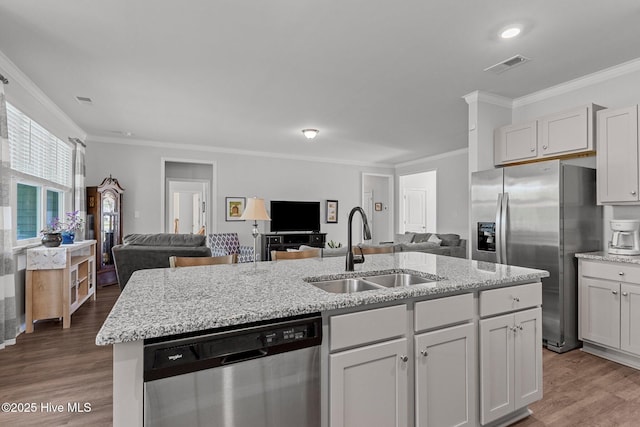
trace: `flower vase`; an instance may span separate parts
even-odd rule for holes
[[[75,233],[72,231],[64,231],[61,233],[62,239],[62,244],[72,244],[74,243]]]
[[[63,239],[62,238],[61,233],[45,233],[41,239],[41,243],[46,247],[59,247]]]

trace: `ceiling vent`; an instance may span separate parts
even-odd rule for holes
[[[92,104],[92,99],[88,97],[78,96],[75,97],[75,98],[79,104],[91,106]]]
[[[489,71],[498,74],[530,61],[530,59],[525,57],[521,55],[517,55],[503,61],[499,63],[484,69],[484,71]]]

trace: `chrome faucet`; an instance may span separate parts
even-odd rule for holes
[[[354,207],[351,211],[349,215],[348,222],[348,240],[347,244],[346,267],[346,271],[354,271],[354,263],[364,263],[364,255],[362,254],[357,257],[354,256],[352,244],[352,222],[355,212],[359,212],[362,218],[364,233],[364,240],[371,240],[371,234],[367,219],[365,213],[361,207]]]

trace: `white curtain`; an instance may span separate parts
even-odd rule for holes
[[[74,155],[74,178],[73,182],[74,190],[74,206],[73,210],[79,212],[79,217],[85,221],[85,224],[81,231],[76,232],[76,240],[83,240],[86,235],[86,186],[85,181],[86,177],[85,156],[85,144],[80,140],[76,138],[70,140],[75,144]]]
[[[11,191],[10,156],[8,134],[6,101],[4,90],[5,79],[0,77],[0,142],[1,146],[0,155],[0,275],[0,350],[7,345],[15,344],[15,340],[18,330],[15,291],[14,264],[12,248],[13,244],[11,205]]]

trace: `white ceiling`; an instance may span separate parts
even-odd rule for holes
[[[640,57],[640,3],[636,0],[395,0],[120,0],[98,1],[74,0],[0,0],[0,50],[89,135],[88,141],[115,138],[177,143],[279,154],[394,164],[467,147],[467,105],[461,97],[477,89],[515,98]],[[519,53],[533,60],[497,76],[482,69]],[[498,40],[497,33],[503,26],[516,22],[525,26],[522,36],[511,40]],[[300,130],[309,127],[321,130],[314,142],[307,142]],[[94,106],[79,105],[74,96],[91,97]]]

